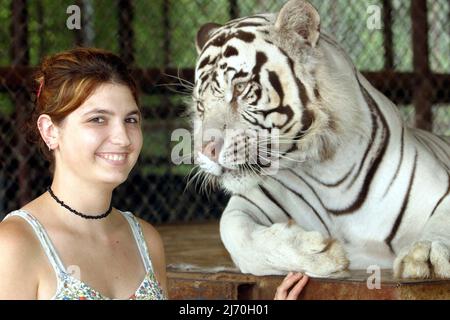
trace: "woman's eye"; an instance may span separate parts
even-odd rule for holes
[[[97,117],[92,119],[91,118],[90,122],[99,123],[104,123],[105,121],[106,120],[100,117]]]
[[[135,124],[139,123],[139,120],[135,118],[129,118],[125,120],[127,121],[126,122],[130,123],[134,123]]]

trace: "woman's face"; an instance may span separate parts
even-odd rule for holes
[[[131,92],[128,86],[106,83],[97,88],[94,92],[81,106],[66,117],[59,128],[58,148],[55,150],[56,170],[63,172],[69,171],[79,177],[89,181],[110,184],[116,186],[124,182],[137,160],[142,146],[141,115]]]

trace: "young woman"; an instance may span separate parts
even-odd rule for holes
[[[167,293],[164,250],[160,235],[150,224],[126,212],[111,207],[112,191],[125,181],[138,158],[142,146],[141,115],[138,105],[138,95],[136,85],[122,60],[114,54],[98,49],[77,48],[73,50],[47,57],[39,67],[36,79],[39,84],[33,122],[41,150],[50,161],[53,180],[46,192],[19,210],[11,212],[0,225],[0,299],[166,299]],[[304,284],[306,277],[300,282],[301,275],[289,275],[278,288],[275,299],[296,298]]]
[[[39,87],[35,113],[35,122],[41,148],[53,165],[53,181],[46,192],[17,211],[10,213],[0,226],[0,298],[19,299],[81,299],[110,298],[163,299],[167,294],[164,251],[160,236],[151,225],[135,217],[130,213],[111,208],[112,191],[127,179],[129,173],[137,161],[142,145],[141,121],[136,86],[123,62],[114,54],[94,49],[76,49],[46,58],[39,68],[37,75]]]

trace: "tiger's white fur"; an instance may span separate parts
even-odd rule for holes
[[[225,154],[234,147],[235,140],[227,135],[220,145],[212,142],[218,153],[217,159],[199,149],[199,161],[202,169],[214,177],[232,196],[221,218],[220,230],[223,243],[242,272],[258,275],[283,274],[295,270],[318,276],[332,276],[344,270],[366,268],[371,265],[394,269],[397,277],[412,278],[439,277],[450,278],[450,144],[443,139],[423,131],[407,128],[401,120],[397,107],[358,73],[347,54],[328,36],[319,31],[320,18],[316,10],[306,1],[290,0],[278,14],[259,15],[235,20],[223,26],[207,25],[199,31],[197,42],[199,54],[194,92],[193,122],[194,132],[202,132],[211,128],[221,131],[225,129],[272,128],[278,125],[282,131],[279,155],[280,168],[276,175],[255,174],[253,170],[243,170],[228,163]],[[276,110],[281,112],[271,112],[264,119],[257,110]]]

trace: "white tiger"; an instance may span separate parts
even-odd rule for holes
[[[450,146],[448,141],[424,131],[407,128],[401,120],[396,106],[372,86],[356,69],[345,51],[328,36],[320,32],[320,16],[310,3],[299,0],[291,0],[276,14],[257,15],[234,20],[224,25],[206,24],[198,31],[196,44],[199,54],[196,69],[192,116],[194,132],[202,134],[211,129],[224,133],[237,128],[241,134],[225,134],[220,137],[206,138],[198,151],[198,163],[209,179],[220,183],[232,196],[221,218],[220,225],[221,239],[241,272],[258,275],[283,274],[294,270],[317,276],[334,276],[349,268],[356,269],[377,265],[381,268],[393,268],[396,276],[405,278],[450,277],[449,249],[450,245]],[[265,142],[241,132],[248,129],[271,132],[278,130],[279,151],[266,154],[276,157],[279,168],[276,174],[264,174],[275,161],[265,167],[247,163],[237,165],[230,158],[248,147]]]

